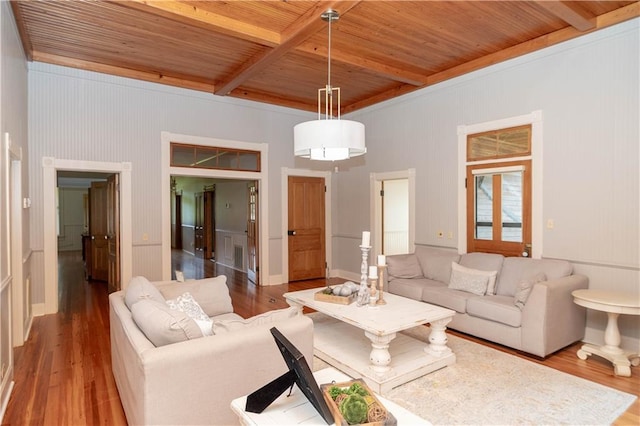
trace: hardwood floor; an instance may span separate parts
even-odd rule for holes
[[[59,313],[35,318],[28,341],[21,347],[15,349],[15,385],[2,424],[9,425],[38,425],[61,424],[67,425],[100,424],[118,425],[126,423],[111,370],[107,289],[104,282],[85,281],[80,252],[64,252],[59,255],[60,305]],[[313,280],[273,286],[258,287],[247,282],[245,274],[176,252],[173,256],[174,269],[182,270],[188,278],[200,273],[199,278],[222,274],[227,275],[235,311],[245,317],[288,306],[281,295],[286,292],[326,285],[326,280]],[[576,357],[579,342],[542,360],[456,332],[451,333],[546,366],[629,393],[640,396],[640,367],[632,367],[632,378],[614,377],[611,365],[596,356],[584,361]],[[619,425],[640,425],[640,400],[636,401],[614,424]],[[342,282],[338,278],[331,282]]]

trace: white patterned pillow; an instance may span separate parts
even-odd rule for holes
[[[455,262],[452,262],[452,272],[448,288],[464,291],[479,295],[488,294],[488,288],[491,281],[494,288],[497,274],[497,271],[483,271],[464,267]]]
[[[546,273],[540,272],[534,276],[524,280],[518,283],[517,289],[514,298],[514,304],[521,310],[523,309],[530,294],[532,290],[534,284],[541,282],[546,280]]]
[[[131,310],[132,318],[138,327],[151,342],[157,347],[202,337],[203,335],[195,321],[182,312],[170,309],[166,303],[148,299],[142,299],[133,305]]]
[[[166,303],[170,309],[179,311],[184,313],[196,322],[201,330],[204,336],[209,336],[213,335],[212,326],[212,320],[206,314],[189,292],[186,292],[175,299],[166,300]]]

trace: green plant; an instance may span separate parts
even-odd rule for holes
[[[356,393],[348,396],[340,403],[339,409],[345,420],[350,424],[358,424],[366,422],[367,420],[368,405],[363,396]]]
[[[337,396],[338,396],[341,394],[345,394],[346,392],[346,390],[337,386],[331,386],[328,391],[330,396],[333,400],[336,400]]]

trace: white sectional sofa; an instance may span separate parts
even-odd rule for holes
[[[569,262],[560,260],[507,257],[498,254],[478,253],[459,254],[450,250],[417,246],[413,254],[387,256],[387,287],[389,292],[455,310],[457,314],[447,327],[538,356],[544,357],[584,337],[586,313],[584,309],[574,304],[571,291],[588,287],[588,277],[573,274],[573,267]]]
[[[134,277],[126,290],[113,293],[109,296],[112,369],[128,424],[168,424],[177,425],[214,424],[225,425],[238,423],[238,419],[229,408],[233,399],[253,392],[286,372],[287,367],[270,331],[274,326],[291,341],[311,363],[313,355],[313,321],[292,308],[273,311],[245,320],[234,314],[225,276],[213,278],[182,283],[172,282],[158,282],[152,283],[141,277]],[[188,291],[211,319],[215,335],[203,336],[201,328],[193,320],[166,309],[166,299],[173,300]]]

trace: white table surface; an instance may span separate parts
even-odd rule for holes
[[[291,396],[287,397],[288,389],[261,413],[250,413],[245,410],[247,395],[231,401],[231,408],[238,416],[242,425],[271,425],[276,426],[299,425],[326,425],[326,423],[301,391],[295,385]],[[396,418],[399,425],[430,425],[430,423],[383,397],[376,395],[378,399]],[[334,382],[344,382],[352,379],[334,368],[327,368],[314,373],[318,385]]]

